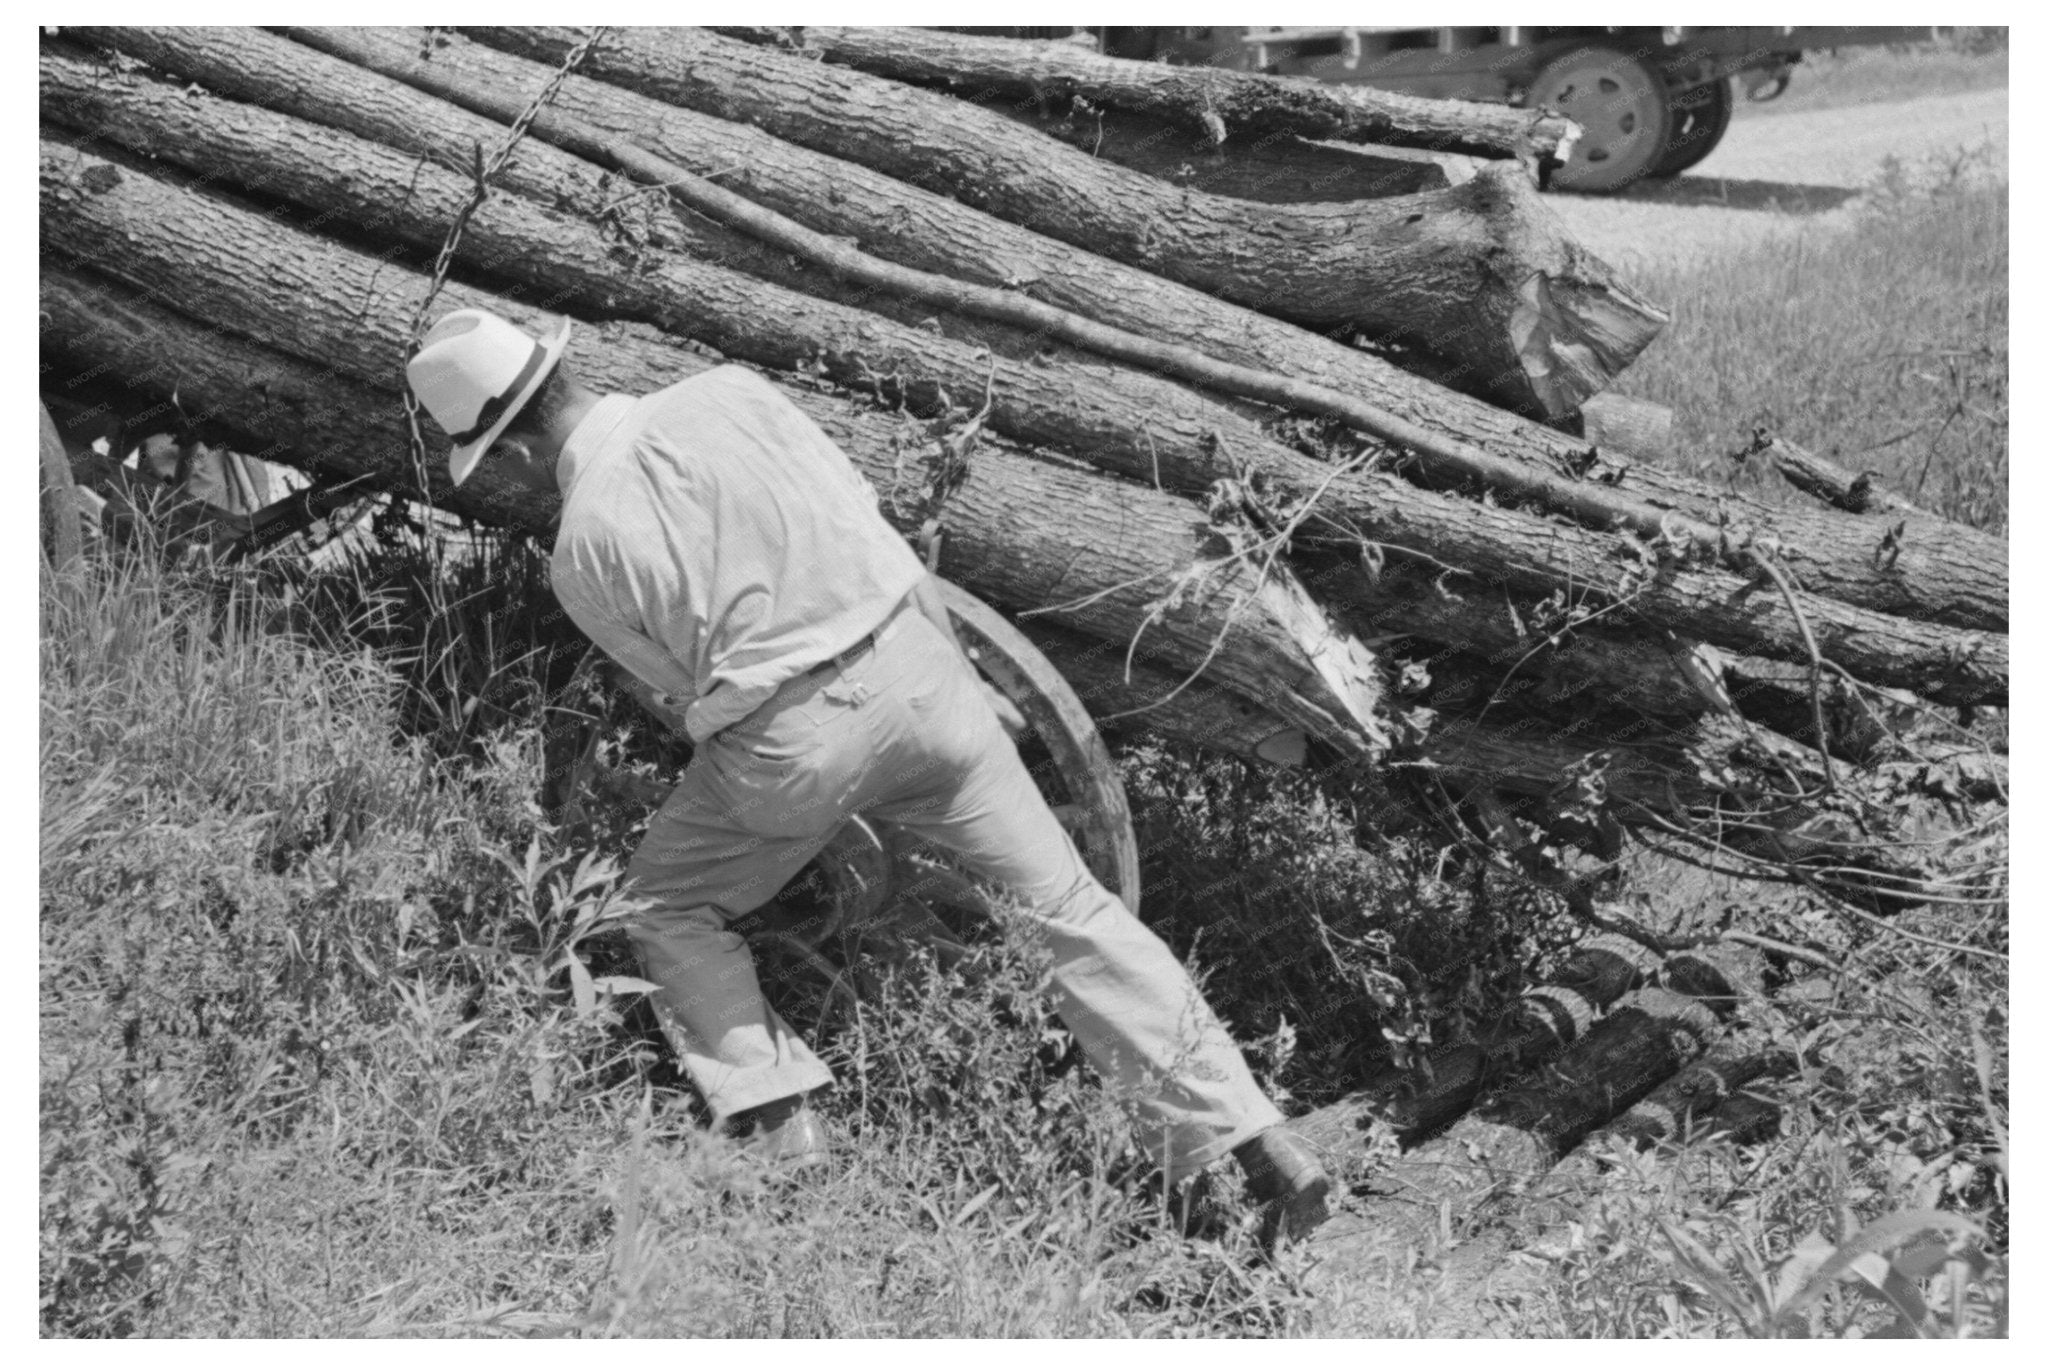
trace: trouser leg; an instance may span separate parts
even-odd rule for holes
[[[657,985],[653,1006],[688,1075],[717,1119],[830,1084],[831,1072],[763,999],[750,947],[727,923],[772,898],[816,853],[824,840],[816,835],[769,837],[741,828],[732,813],[749,798],[734,791],[704,756],[698,757],[655,817],[627,869],[628,890],[655,903],[627,925],[650,981]]]
[[[831,1083],[831,1072],[763,999],[750,949],[740,936],[725,928],[725,916],[709,906],[646,916],[631,929],[650,981],[658,987],[654,1007],[688,1075],[718,1119]]]
[[[871,816],[909,826],[959,855],[969,870],[1017,891],[1027,917],[1051,954],[1058,1011],[1096,1067],[1140,1112],[1142,1138],[1170,1181],[1190,1174],[1282,1117],[1257,1086],[1238,1049],[1171,951],[1093,877],[991,712],[970,669],[930,626],[918,619],[906,633],[900,658],[877,661],[906,670],[900,693],[912,714],[889,768],[919,775],[867,809]]]

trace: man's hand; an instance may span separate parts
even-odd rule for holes
[[[984,693],[999,722],[1012,739],[1016,740],[1029,730],[1029,724],[1019,709],[1011,700],[992,685],[984,681],[982,685]]]
[[[945,638],[953,642],[964,658],[967,654],[965,646],[954,628],[951,617],[939,592],[937,580],[929,573],[914,586],[910,595],[912,603],[941,633]]]
[[[928,574],[912,589],[911,598],[914,606],[948,638],[954,642],[964,658],[968,658],[966,647],[959,637],[939,592],[936,578]],[[990,684],[983,680],[983,692],[1000,723],[1013,740],[1022,736],[1030,727],[1022,713],[1011,700]]]

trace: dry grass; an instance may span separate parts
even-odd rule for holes
[[[1740,116],[1760,116],[1896,102],[1901,99],[1958,94],[2007,87],[2009,79],[2009,46],[2004,29],[1969,30],[1954,41],[1895,48],[1867,47],[1812,51],[1795,68],[1785,95],[1763,103],[1743,103]]]
[[[1729,458],[1759,422],[1854,469],[1872,469],[1886,485],[1930,510],[2002,534],[2008,515],[2009,340],[2007,188],[1988,182],[1968,158],[1894,169],[1865,199],[1848,229],[1816,228],[1756,249],[1633,274],[1631,283],[1673,308],[1674,322],[1626,376],[1627,391],[1675,409],[1681,446],[1694,472],[1781,497],[1798,496],[1774,477],[1740,471]]]

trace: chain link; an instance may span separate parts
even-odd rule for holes
[[[572,49],[546,85],[513,122],[503,143],[487,164],[480,143],[472,143],[472,190],[468,199],[456,215],[438,253],[427,290],[413,318],[401,369],[418,353],[430,310],[445,282],[469,221],[488,197],[492,180],[503,171],[536,117],[552,103],[564,83],[608,31],[602,25]],[[400,389],[408,426],[410,451],[418,498],[432,513],[433,505],[427,476],[425,439],[419,421],[420,404],[402,373]]]

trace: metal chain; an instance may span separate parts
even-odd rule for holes
[[[446,279],[468,223],[488,197],[491,181],[503,171],[536,117],[553,101],[564,83],[608,30],[601,25],[571,50],[547,84],[511,125],[506,139],[489,162],[485,162],[481,143],[472,143],[472,190],[468,199],[456,215],[437,256],[429,284],[412,321],[410,335],[401,364],[401,371],[419,350],[429,313]],[[418,496],[431,512],[433,506],[427,477],[425,442],[419,419],[419,402],[401,373],[400,391],[408,424],[410,451]]]

